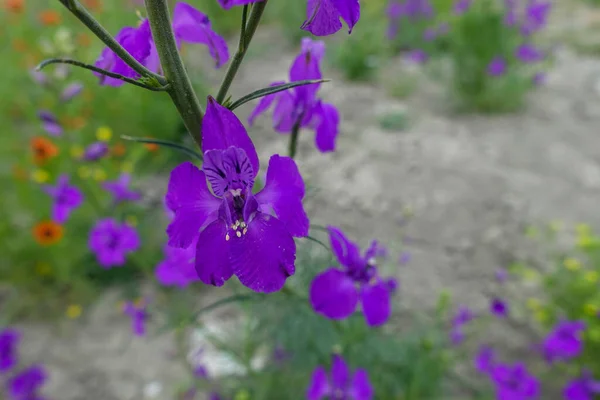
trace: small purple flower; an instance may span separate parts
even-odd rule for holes
[[[557,361],[566,361],[579,355],[583,350],[584,344],[582,334],[586,327],[585,321],[560,321],[555,326],[551,332],[546,337],[543,342],[542,346],[545,359],[550,363]]]
[[[507,270],[503,268],[500,268],[496,270],[495,275],[496,280],[500,283],[505,283],[508,278],[508,274]]]
[[[99,219],[92,229],[90,233],[88,245],[92,252],[96,254],[97,261],[102,267],[107,268],[124,265],[126,261],[126,255],[138,249],[140,245],[139,237],[135,229],[125,223],[121,223],[111,218]]]
[[[469,308],[465,306],[460,306],[457,311],[452,320],[452,324],[450,332],[450,339],[452,343],[456,344],[460,344],[464,339],[463,326],[470,322],[475,316]]]
[[[526,36],[530,35],[540,30],[546,25],[550,11],[552,7],[552,3],[548,1],[530,0],[526,8],[523,23],[521,27],[521,33]]]
[[[70,101],[72,99],[77,96],[81,93],[83,89],[83,85],[79,82],[73,82],[65,87],[61,93],[60,98],[61,101],[64,102]]]
[[[453,6],[453,11],[455,15],[461,15],[467,12],[471,5],[472,1],[473,0],[456,0]]]
[[[411,257],[410,253],[406,252],[402,252],[400,255],[399,259],[398,261],[399,265],[405,265],[409,263],[411,259]]]
[[[43,367],[35,364],[20,372],[8,381],[7,387],[10,398],[17,400],[21,400],[40,399],[39,394],[37,393],[40,388],[47,381],[47,373]]]
[[[393,294],[397,291],[399,287],[399,283],[397,279],[392,277],[384,280],[390,293]]]
[[[316,36],[325,36],[333,34],[343,28],[340,19],[344,20],[348,27],[349,35],[360,18],[360,4],[359,0],[307,0],[307,20],[302,24],[301,29],[309,32]]]
[[[40,110],[38,113],[38,118],[41,120],[43,128],[49,135],[54,136],[61,136],[63,132],[63,128],[62,128],[54,114],[49,111],[45,110]]]
[[[427,53],[424,50],[420,49],[415,49],[410,51],[406,54],[406,58],[411,61],[418,64],[422,64],[426,62],[427,61],[429,57]]]
[[[222,8],[226,9],[227,10],[235,6],[241,6],[254,3],[260,2],[263,0],[218,0],[218,1]]]
[[[16,329],[6,328],[0,331],[0,374],[11,370],[18,362],[17,348],[20,341],[21,335]]]
[[[545,82],[546,78],[546,73],[542,72],[537,72],[532,78],[532,82],[535,86],[539,86],[543,84]]]
[[[185,249],[173,247],[165,245],[164,250],[165,258],[156,266],[155,275],[159,283],[165,286],[176,286],[180,288],[186,288],[192,283],[199,280],[195,268],[195,261],[196,243],[192,243],[189,247]]]
[[[474,362],[475,367],[478,372],[486,374],[490,374],[493,370],[495,362],[495,352],[491,347],[486,345],[482,345],[479,350],[475,357]]]
[[[295,258],[296,248],[293,237],[305,237],[308,233],[309,221],[302,204],[305,191],[304,182],[293,159],[277,155],[270,156],[265,187],[257,194],[252,193],[255,178],[259,170],[259,162],[256,150],[244,127],[235,114],[209,97],[202,128],[203,145],[205,152],[202,171],[188,161],[172,170],[166,197],[168,207],[176,214],[167,231],[170,246],[188,248],[197,237],[195,267],[201,282],[215,286],[222,286],[232,275],[236,275],[242,284],[255,291],[266,293],[278,291],[283,287],[287,278],[295,273]]]
[[[434,28],[428,28],[424,31],[423,36],[423,40],[427,42],[430,42],[436,39],[438,33],[436,29]]]
[[[374,395],[374,391],[370,381],[366,370],[360,368],[356,370],[351,378],[348,366],[341,356],[334,354],[331,369],[331,375],[328,377],[326,370],[320,366],[315,369],[312,375],[311,382],[306,394],[307,400],[320,400],[326,397],[334,399],[371,400]]]
[[[487,72],[490,76],[494,76],[495,77],[503,75],[506,71],[506,62],[503,58],[498,56],[498,57],[493,58],[491,62],[488,65]]]
[[[192,43],[196,43],[205,44],[208,48],[211,56],[216,62],[216,67],[219,68],[229,60],[229,53],[227,44],[224,38],[213,31],[211,27],[211,22],[207,16],[190,5],[184,2],[178,2],[175,6],[173,13],[173,29],[177,40]]]
[[[108,154],[109,148],[107,143],[99,141],[100,142],[95,142],[87,146],[82,157],[83,160],[91,162],[96,161],[102,158]]]
[[[49,80],[47,76],[44,72],[33,69],[34,70],[30,70],[30,75],[33,81],[38,84],[38,85],[43,86],[47,85]]]
[[[508,314],[509,310],[508,306],[506,302],[498,298],[493,298],[490,304],[490,312],[494,315],[498,317],[506,317]]]
[[[83,203],[84,197],[82,192],[75,186],[69,185],[69,177],[66,175],[61,175],[58,179],[56,186],[45,185],[43,189],[47,194],[51,196],[54,201],[52,211],[52,219],[59,224],[66,222],[71,212],[77,208]]]
[[[342,270],[331,267],[317,275],[312,281],[309,294],[311,305],[315,311],[331,319],[337,320],[346,318],[354,313],[360,300],[366,321],[369,326],[375,326],[383,324],[388,320],[391,314],[391,294],[388,284],[378,276],[376,262],[374,257],[378,244],[374,240],[362,257],[358,245],[348,240],[340,229],[330,226],[328,229],[333,253],[343,268]]]
[[[528,372],[524,364],[520,363],[513,364],[515,365],[497,364],[492,369],[491,377],[496,389],[496,395],[498,399],[505,400],[532,400],[538,397],[539,391],[539,383],[537,379]]]
[[[138,191],[134,191],[128,188],[131,180],[131,176],[126,173],[122,173],[117,180],[105,182],[102,184],[102,188],[108,191],[112,194],[114,202],[119,203],[129,201],[137,201],[141,199],[141,195]]]
[[[309,127],[315,130],[315,143],[318,150],[322,152],[334,151],[339,125],[340,116],[335,106],[321,101],[316,97],[321,84],[312,84],[298,87],[263,97],[249,117],[248,122],[250,127],[259,115],[265,112],[274,104],[273,119],[273,127],[278,133],[290,134],[297,124],[301,128]],[[294,61],[289,72],[289,77],[291,82],[302,80],[321,79],[320,63],[325,53],[325,44],[321,41],[313,41],[309,38],[303,38],[301,52]],[[274,82],[272,86],[278,85],[285,82]]]
[[[518,47],[515,51],[515,57],[524,63],[535,63],[541,61],[544,57],[544,53],[532,44],[528,43],[524,43]]]
[[[139,304],[135,304],[131,302],[126,302],[122,311],[131,318],[132,326],[132,332],[137,336],[144,336],[146,332],[146,322],[149,315],[146,309],[147,307],[147,303],[144,299],[144,301],[139,302]]]
[[[566,400],[594,400],[595,396],[600,394],[600,381],[594,380],[590,371],[584,370],[580,377],[574,379],[564,388],[563,395]]]

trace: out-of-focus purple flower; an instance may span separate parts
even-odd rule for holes
[[[96,161],[102,158],[108,154],[109,148],[107,143],[100,141],[91,144],[86,147],[83,154],[82,159],[89,162]]]
[[[49,81],[47,76],[44,72],[36,70],[37,69],[34,69],[30,70],[30,75],[33,81],[37,84],[43,86],[47,85]]]
[[[500,268],[496,270],[495,275],[496,280],[500,283],[505,283],[508,278],[508,274],[507,270],[503,268]]]
[[[432,41],[436,39],[438,33],[436,29],[434,28],[428,28],[424,31],[423,36],[424,41],[428,42]]]
[[[290,134],[295,127],[306,128],[312,128],[315,132],[315,143],[318,150],[322,152],[334,151],[336,140],[339,130],[339,123],[340,117],[337,109],[334,105],[323,102],[316,96],[321,84],[309,84],[263,97],[249,117],[248,121],[249,125],[253,124],[255,119],[274,105],[273,116],[273,127],[278,133]],[[309,38],[303,38],[301,51],[294,61],[289,72],[290,82],[305,80],[321,79],[320,63],[325,53],[325,44],[321,41],[313,41]],[[282,84],[285,82],[274,82],[272,86]]]
[[[475,367],[478,372],[486,374],[490,374],[493,370],[495,362],[495,353],[492,347],[486,345],[482,345],[479,350],[475,357],[474,362]]]
[[[349,35],[360,18],[360,4],[359,0],[307,0],[307,18],[300,28],[311,33],[316,36],[325,36],[333,34],[342,29],[341,18],[345,22],[348,27]]]
[[[432,5],[429,0],[405,0],[402,4],[402,14],[409,18],[411,20],[426,19],[432,17],[434,12]]]
[[[129,187],[131,180],[131,175],[126,173],[122,173],[117,180],[113,181],[107,181],[102,184],[102,188],[108,191],[112,194],[114,202],[119,203],[129,201],[137,201],[141,199],[141,194],[140,192],[129,189]]]
[[[437,35],[440,36],[446,35],[449,31],[449,25],[447,22],[443,22],[439,24],[437,28]]]
[[[463,327],[473,319],[476,317],[469,308],[465,306],[460,306],[457,311],[453,318],[451,323],[450,336],[451,342],[455,344],[460,344],[464,339]]]
[[[471,5],[472,1],[473,0],[456,0],[454,3],[453,7],[453,11],[455,15],[461,15],[467,12]]]
[[[282,346],[281,345],[277,345],[273,350],[272,358],[274,363],[279,366],[283,365],[286,362],[290,359],[291,359],[292,355]]]
[[[532,82],[535,86],[539,86],[545,83],[546,77],[546,73],[542,72],[538,72],[533,76],[532,81]]]
[[[120,223],[110,217],[105,219],[101,219],[95,224],[90,233],[88,244],[91,251],[95,253],[98,263],[105,268],[110,268],[116,266],[121,266],[125,264],[127,254],[136,251],[140,245],[140,240],[136,230],[132,227],[125,223]]]
[[[320,366],[313,371],[311,382],[306,394],[307,400],[320,400],[324,398],[363,400],[371,400],[375,394],[367,373],[365,369],[358,368],[351,377],[348,366],[341,356],[334,354],[331,369],[331,375],[329,376],[324,368]]]
[[[420,49],[415,49],[410,51],[406,54],[406,58],[411,61],[418,64],[422,64],[426,62],[427,61],[429,57],[427,53],[424,50]]]
[[[565,400],[593,400],[598,397],[595,395],[600,395],[600,381],[595,380],[589,370],[584,370],[581,375],[581,376],[570,381],[564,389],[563,394]]]
[[[172,23],[175,36],[178,41],[184,41],[190,43],[197,43],[204,44],[208,47],[211,57],[215,60],[217,69],[229,60],[229,52],[227,44],[224,38],[213,31],[211,27],[211,23],[208,17],[204,14],[190,5],[184,2],[177,2],[173,12],[173,21]]]
[[[16,400],[21,400],[40,399],[38,392],[42,385],[43,386],[47,379],[47,373],[43,367],[39,365],[33,365],[20,372],[10,379],[7,385],[9,398]]]
[[[149,316],[147,309],[147,300],[142,300],[137,304],[130,302],[126,302],[122,311],[131,318],[132,326],[132,332],[137,336],[144,336],[146,332],[146,322]]]
[[[388,288],[389,292],[393,294],[398,290],[399,284],[398,280],[395,278],[391,277],[384,280]]]
[[[64,102],[70,101],[72,99],[77,96],[82,92],[83,88],[84,87],[82,83],[78,82],[73,82],[65,87],[61,93],[60,98],[61,101]]]
[[[540,30],[546,25],[550,11],[551,11],[552,5],[550,1],[529,0],[525,12],[523,23],[521,27],[521,33],[526,36],[530,35]]]
[[[508,315],[509,309],[507,303],[501,299],[497,298],[495,298],[491,300],[490,307],[490,312],[494,315],[498,317],[505,317]]]
[[[312,281],[309,292],[310,302],[315,311],[331,319],[344,319],[354,313],[360,301],[366,321],[369,326],[377,326],[385,323],[391,315],[391,294],[388,284],[378,276],[376,261],[374,257],[378,244],[375,240],[362,256],[360,250],[357,244],[348,240],[339,228],[329,226],[328,230],[333,252],[343,270],[332,267],[317,275]]]
[[[517,47],[515,51],[515,57],[524,63],[535,63],[541,61],[544,57],[544,53],[532,44],[530,43],[525,43]]]
[[[227,10],[235,6],[240,6],[249,4],[254,3],[260,2],[263,0],[218,0],[218,1],[222,8],[226,9]]]
[[[54,136],[61,136],[63,132],[63,128],[62,128],[54,114],[49,111],[45,110],[40,110],[38,113],[38,118],[41,120],[43,128],[49,135]]]
[[[551,332],[547,335],[542,344],[544,357],[550,363],[558,361],[566,361],[578,356],[583,350],[584,344],[582,334],[586,327],[585,321],[560,321],[555,326]]]
[[[398,263],[400,264],[398,265],[405,265],[409,263],[411,259],[411,257],[410,253],[406,252],[402,252],[399,257]]]
[[[190,284],[199,280],[198,275],[195,269],[195,262],[196,242],[194,241],[188,248],[182,249],[165,245],[164,250],[165,258],[156,266],[155,275],[159,283],[165,286],[176,286],[182,288],[187,288]]]
[[[495,77],[503,75],[506,71],[506,62],[503,58],[498,56],[498,57],[493,58],[491,62],[488,65],[487,69],[487,73],[491,76],[495,76]]]
[[[520,362],[513,365],[501,364],[497,364],[493,367],[491,375],[492,380],[495,386],[497,399],[508,400],[531,400],[536,399],[539,394],[539,383],[537,379],[527,371],[526,366]]]
[[[66,222],[71,212],[77,208],[83,203],[84,197],[83,193],[75,186],[69,185],[69,177],[66,175],[61,175],[58,179],[56,186],[46,185],[42,188],[46,193],[51,196],[53,200],[52,219],[59,224]]]
[[[293,159],[276,155],[270,157],[265,187],[258,193],[253,195],[252,190],[259,167],[257,152],[241,121],[232,112],[209,97],[202,127],[203,145],[205,152],[202,170],[188,162],[181,164],[171,172],[167,195],[167,205],[175,213],[175,217],[167,229],[170,247],[188,248],[197,237],[195,265],[199,278],[203,283],[221,287],[231,276],[236,275],[242,284],[257,292],[268,293],[278,291],[283,287],[287,278],[295,273],[295,261],[296,247],[293,238],[308,236],[309,221],[302,204],[305,191],[303,179]]]
[[[17,330],[10,328],[4,328],[0,333],[0,374],[10,371],[18,362],[18,357],[17,350],[21,336]]]

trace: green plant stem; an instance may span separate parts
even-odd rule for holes
[[[153,78],[157,81],[160,86],[166,86],[166,81],[164,77],[149,70],[138,61],[114,39],[112,35],[91,15],[83,5],[76,0],[58,0],[84,24],[97,37],[117,55],[129,66],[136,72],[144,77]]]
[[[300,128],[300,125],[303,118],[303,116],[301,116],[293,126],[292,129],[290,137],[289,146],[289,157],[293,159],[294,159],[297,151],[297,145]]]
[[[169,85],[167,91],[180,114],[189,133],[202,150],[201,124],[203,116],[203,112],[188,75],[178,50],[171,23],[169,8],[166,0],[145,0],[146,9],[153,37],[165,76]]]
[[[239,42],[238,48],[231,62],[220,86],[216,99],[219,104],[222,104],[241,65],[251,41],[256,31],[268,2],[268,0],[263,0],[262,2],[254,3],[247,23],[244,24],[246,13],[243,13],[242,24],[243,24]]]

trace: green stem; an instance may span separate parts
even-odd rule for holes
[[[168,5],[166,0],[145,0],[146,9],[153,37],[165,76],[169,84],[168,92],[180,115],[189,133],[202,150],[201,127],[203,112],[179,53],[171,23]]]
[[[153,78],[158,82],[159,86],[165,86],[166,82],[165,78],[151,71],[144,66],[137,60],[115,40],[111,34],[89,13],[85,7],[76,0],[58,0],[85,25],[107,46],[137,73],[144,77]]]
[[[220,86],[216,99],[219,104],[222,104],[239,69],[242,63],[250,43],[256,31],[268,2],[268,0],[263,0],[262,2],[254,3],[247,23],[242,29],[238,48],[226,73]],[[246,14],[247,13],[243,13],[243,21]]]
[[[297,151],[297,145],[301,122],[303,118],[302,115],[294,125],[293,125],[290,137],[289,146],[289,157],[293,159],[294,159]]]

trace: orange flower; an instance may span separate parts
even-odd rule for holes
[[[34,158],[34,162],[39,165],[44,163],[48,160],[58,155],[58,147],[49,140],[43,137],[35,137],[30,141],[30,146],[32,150]]]
[[[52,221],[42,221],[34,226],[33,231],[33,235],[36,241],[41,245],[51,245],[57,243],[62,239],[63,235],[63,227],[60,225]]]
[[[92,11],[99,12],[101,11],[101,4],[99,0],[83,0],[84,5],[92,10]]]
[[[55,26],[60,24],[61,22],[61,16],[57,11],[48,9],[50,10],[45,10],[40,13],[39,15],[39,19],[42,24],[48,26]]]
[[[148,151],[154,152],[158,150],[160,146],[154,143],[144,143],[144,145]],[[151,139],[151,137],[146,137],[149,138]]]
[[[111,151],[114,156],[119,157],[123,156],[125,154],[126,150],[126,148],[124,144],[120,142],[118,142],[112,147]]]
[[[21,13],[24,9],[24,0],[5,0],[5,7],[8,11],[16,14]]]
[[[79,45],[83,47],[87,47],[91,45],[91,40],[90,36],[84,33],[81,33],[77,35],[77,39],[76,40]]]

